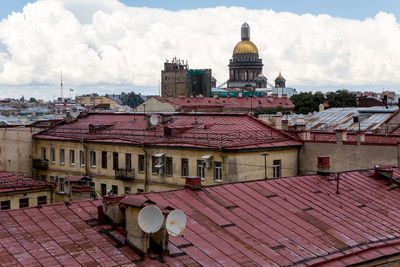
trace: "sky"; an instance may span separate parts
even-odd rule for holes
[[[234,46],[240,39],[240,27],[243,22],[249,22],[251,29],[251,39],[257,46],[264,65],[264,73],[271,83],[281,70],[287,81],[287,86],[308,90],[344,88],[363,90],[397,89],[400,84],[397,78],[400,74],[400,0],[353,0],[349,1],[291,0],[240,1],[210,0],[181,1],[171,0],[41,0],[37,1],[5,0],[0,2],[0,98],[25,96],[50,99],[60,95],[60,73],[63,72],[64,96],[69,95],[69,88],[74,88],[72,95],[94,92],[105,93],[116,93],[133,90],[145,94],[157,94],[161,70],[165,60],[175,57],[188,61],[191,68],[211,68],[219,84],[228,79],[228,65]]]

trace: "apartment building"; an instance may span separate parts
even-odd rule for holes
[[[173,189],[183,187],[187,176],[198,176],[202,178],[202,185],[209,185],[266,178],[281,177],[297,175],[298,169],[298,151],[302,144],[292,137],[246,114],[197,114],[193,113],[135,114],[90,113],[70,123],[65,122],[50,129],[34,135],[34,160],[41,163],[35,165],[38,176],[57,182],[58,198],[62,199],[65,189],[65,181],[71,176],[81,176],[90,177],[97,195],[112,194],[116,195],[137,192]]]

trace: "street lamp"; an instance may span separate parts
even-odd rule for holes
[[[261,154],[264,158],[264,170],[265,174],[264,175],[264,179],[267,179],[267,156],[270,154],[267,152],[262,152]]]

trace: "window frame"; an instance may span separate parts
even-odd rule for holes
[[[281,176],[281,164],[282,164],[280,159],[278,160],[273,160],[273,178],[280,178]]]
[[[65,188],[65,179],[62,177],[60,177],[59,180],[59,191],[60,193],[64,193],[65,191],[64,192]]]
[[[59,155],[60,153],[60,163],[61,165],[65,165],[65,150],[64,148],[60,148]]]
[[[131,169],[132,171],[132,154],[130,153],[125,153],[125,169],[130,171]]]
[[[41,158],[42,160],[46,160],[46,147],[41,147]]]
[[[168,176],[173,176],[173,158],[171,157],[165,157],[165,174]]]
[[[40,205],[46,205],[47,203],[47,196],[38,196],[37,199],[37,203],[38,207]],[[44,202],[43,200],[44,197]]]
[[[1,201],[0,204],[0,210],[7,210],[11,209],[11,201],[9,200],[3,200],[5,201]],[[9,208],[4,208],[4,206],[6,206]],[[6,205],[7,204],[9,205]]]
[[[197,176],[201,178],[201,180],[204,180],[205,178],[205,174],[204,161],[202,160],[197,160]]]
[[[119,153],[117,152],[113,152],[113,170],[115,170],[119,169]]]
[[[108,152],[106,151],[101,151],[101,168],[103,169],[107,169],[108,165],[107,167],[108,163]]]
[[[141,154],[139,154],[138,157],[138,171],[140,172],[144,172],[145,170],[145,155]]]
[[[108,195],[107,194],[107,184],[101,183],[100,186],[101,195],[104,196]]]
[[[55,162],[55,148],[51,147],[50,150],[50,162],[54,164]]]
[[[222,162],[214,161],[214,181],[217,182],[222,182]],[[221,179],[218,179],[218,175],[219,177]],[[219,165],[219,166],[216,165],[220,164]]]
[[[111,187],[112,193],[114,195],[118,195],[118,185],[112,185],[112,189]]]
[[[184,177],[189,176],[189,159],[187,158],[181,158],[181,176]],[[186,172],[186,175],[183,173]],[[187,171],[184,171],[185,170]]]
[[[20,198],[19,201],[19,208],[24,208],[29,207],[29,197],[25,197],[27,198]],[[26,199],[26,204],[24,203],[23,205],[22,201],[25,201]]]
[[[90,162],[91,168],[96,168],[97,161],[96,160],[96,151],[91,150],[90,153]]]
[[[73,166],[74,166],[76,161],[75,160],[75,150],[71,149],[69,151],[69,157],[70,165]]]
[[[83,150],[79,150],[80,152],[79,151],[80,162],[80,166],[84,166],[86,165],[85,158],[85,152]]]

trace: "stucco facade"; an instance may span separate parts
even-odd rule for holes
[[[32,135],[44,129],[40,128],[20,126],[16,127],[4,127],[0,128],[0,170],[18,173],[28,177],[32,177],[32,161],[31,157],[32,151]]]
[[[113,186],[117,186],[117,194],[125,194],[127,190],[132,193],[173,189],[183,187],[185,182],[182,171],[183,158],[188,160],[188,171],[187,176],[198,176],[198,166],[200,162],[209,161],[203,168],[204,174],[202,185],[208,185],[263,179],[265,174],[265,166],[264,157],[261,153],[265,151],[269,153],[266,159],[267,177],[271,179],[274,175],[274,161],[280,160],[280,177],[297,175],[298,165],[298,147],[287,147],[259,150],[244,150],[232,152],[209,149],[171,147],[138,146],[127,144],[112,144],[93,142],[84,143],[78,142],[36,139],[34,147],[36,157],[40,156],[41,151],[45,148],[47,156],[51,154],[50,149],[54,149],[54,161],[49,157],[48,169],[38,169],[39,176],[45,176],[48,181],[53,177],[58,177],[56,191],[60,191],[60,178],[65,178],[74,175],[87,175],[93,179],[95,190],[99,196],[102,192],[102,184],[106,186],[106,190],[113,190]],[[134,175],[134,179],[116,179],[116,173],[113,167],[114,153],[118,153],[118,168],[126,169],[126,154],[130,154],[130,162]],[[163,154],[164,167],[162,175],[154,172],[152,157],[160,153]],[[172,160],[172,173],[167,174],[167,158]],[[215,173],[218,163],[221,167],[221,179],[216,179]],[[60,163],[60,149],[64,149],[64,164]],[[107,167],[103,164],[102,156],[106,152],[107,158]],[[140,170],[139,157],[145,157],[142,165],[144,169]],[[84,163],[80,162],[80,150],[84,155]],[[96,152],[96,162],[94,166],[91,157]],[[74,154],[75,162],[71,164],[71,149]],[[56,198],[60,199],[63,195],[57,194]],[[204,156],[210,158],[205,161]]]
[[[16,191],[4,193],[0,193],[0,203],[6,201],[10,201],[10,209],[15,209],[20,208],[20,199],[29,199],[27,208],[28,207],[34,207],[39,205],[40,203],[40,197],[41,199],[42,197],[44,202],[44,197],[46,202],[41,203],[41,205],[46,204],[50,204],[54,202],[54,197],[53,193],[54,192],[49,189],[37,189],[33,190]]]

